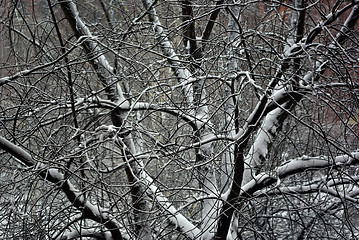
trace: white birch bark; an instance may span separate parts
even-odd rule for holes
[[[123,94],[122,87],[118,84],[113,84],[119,80],[114,75],[114,68],[109,63],[103,54],[97,55],[95,54],[101,51],[95,39],[96,39],[80,17],[76,5],[71,1],[59,1],[60,4],[75,34],[78,38],[86,36],[87,38],[83,44],[83,46],[86,51],[93,60],[90,61],[94,67],[99,78],[102,82],[106,90],[109,100],[117,104],[122,104],[127,102]],[[146,219],[148,219],[147,213],[150,207],[145,199],[145,188],[141,183],[144,178],[143,167],[143,163],[140,161],[133,161],[129,163],[130,172],[127,173],[134,176],[129,176],[129,180],[133,181],[133,189],[134,205],[135,218],[138,237],[141,239],[151,239],[152,235],[151,230]],[[115,108],[111,114],[111,119],[116,127],[128,127],[126,121],[127,115],[127,111],[121,111]],[[132,134],[131,133],[121,139],[125,146],[124,153],[132,156],[136,155],[136,149],[133,140]]]
[[[184,94],[188,105],[196,108],[194,113],[196,126],[199,133],[199,141],[203,141],[213,136],[213,132],[210,128],[211,124],[209,117],[209,112],[206,100],[206,94],[204,86],[204,81],[199,79],[195,81],[195,78],[189,70],[182,65],[179,58],[174,49],[172,44],[165,33],[159,18],[151,0],[142,0],[143,4],[147,10],[149,18],[153,25],[153,29],[156,35],[156,39],[160,43],[161,49],[167,60],[171,65],[172,70],[180,83],[190,82],[187,84],[182,84],[182,91]],[[202,217],[202,230],[204,239],[210,239],[213,235],[213,230],[215,226],[215,222],[217,217],[218,205],[218,201],[213,198],[206,198],[203,200]],[[199,174],[203,175],[201,184],[203,189],[207,194],[208,196],[213,195],[218,196],[218,191],[216,185],[216,178],[213,169],[210,167],[205,167],[205,169],[199,169]],[[211,143],[200,145],[198,154],[201,156],[203,162],[212,155],[213,151]]]

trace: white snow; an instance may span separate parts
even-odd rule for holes
[[[251,74],[247,71],[244,72],[249,83],[255,87],[257,89],[263,90],[261,89],[263,88],[255,83],[255,82],[250,75]]]
[[[201,139],[201,144],[202,142],[204,143],[200,145],[200,149],[207,153],[209,153],[211,150],[212,146],[212,142],[210,140],[216,137],[215,136],[214,134],[210,132],[205,132],[207,133],[202,134]]]
[[[29,163],[33,164],[31,155],[24,150],[18,146],[12,143],[6,139],[1,136],[0,137],[0,148],[14,156],[20,160],[24,163],[28,165]]]
[[[335,165],[348,164],[352,161],[356,159],[358,160],[359,158],[359,152],[353,152],[352,151],[351,156],[347,155],[344,155],[338,156],[333,159],[324,156],[314,157],[309,157],[307,156],[295,159],[292,160],[276,169],[277,173],[280,175],[297,170],[304,169],[313,168],[317,167],[318,168],[330,166]]]
[[[62,237],[66,237],[66,239],[76,239],[82,236],[84,237],[85,236],[90,236],[95,233],[98,232],[98,229],[92,228],[87,229],[85,228],[80,229],[82,230],[76,229],[68,230],[63,234],[62,234],[56,239],[59,240],[64,238]],[[113,240],[111,233],[109,231],[105,231],[104,234],[106,240]],[[86,237],[84,238],[88,239]]]
[[[180,60],[175,52],[173,47],[167,36],[164,32],[162,25],[157,15],[156,10],[152,6],[152,1],[148,0],[143,0],[142,2],[147,9],[149,9],[148,14],[149,12],[150,20],[153,25],[153,29],[157,36],[155,37],[159,40],[163,53],[168,59],[175,71],[174,71],[176,76],[180,82],[192,81],[191,78],[192,74],[190,72],[187,68],[181,67]],[[190,84],[184,84],[183,87],[183,92],[186,98],[188,103],[193,103],[194,99],[193,96],[194,91],[193,90],[193,86]]]
[[[291,56],[293,50],[299,47],[299,46],[298,44],[294,44],[285,48],[284,57],[288,57]]]
[[[260,163],[260,159],[267,156],[268,151],[268,147],[271,142],[273,138],[273,133],[277,132],[277,125],[279,116],[282,114],[282,110],[280,108],[276,108],[267,114],[267,115],[264,119],[260,129],[258,131],[255,141],[251,147],[248,154],[245,157],[245,170],[244,170],[242,183],[243,185],[249,182],[254,174],[254,170]]]
[[[50,168],[49,170],[48,168],[47,174],[48,174],[55,178],[59,181],[63,181],[64,180],[64,176],[59,170],[54,168]]]
[[[244,185],[242,186],[241,193],[246,192],[248,191],[260,182],[261,182],[266,179],[270,177],[267,173],[261,173],[257,175],[252,178],[252,180],[251,180]]]
[[[152,184],[153,180],[150,176],[146,174],[145,177],[147,184],[149,188],[156,198],[157,202],[172,215],[168,220],[173,224],[177,226],[191,239],[195,239],[200,235],[201,231],[194,225],[184,216],[176,210],[174,206],[169,203],[168,199],[164,196],[163,195],[156,186]]]

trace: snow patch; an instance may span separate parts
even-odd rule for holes
[[[50,168],[49,170],[48,168],[47,174],[48,174],[52,177],[58,180],[58,181],[62,181],[64,180],[64,176],[58,169]]]

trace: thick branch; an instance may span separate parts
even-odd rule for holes
[[[207,43],[213,30],[214,25],[219,13],[221,9],[220,7],[224,2],[224,0],[218,0],[216,4],[215,10],[213,10],[208,21],[202,36],[202,51],[204,50]]]
[[[214,239],[226,239],[231,222],[235,209],[235,205],[240,202],[239,198],[241,189],[241,184],[243,177],[244,166],[244,162],[243,149],[247,146],[248,138],[238,146],[239,151],[236,157],[235,162],[233,180],[233,182],[227,199],[223,205],[221,210],[221,214],[218,221],[218,227]]]
[[[93,66],[96,71],[98,77],[106,88],[107,95],[110,100],[115,102],[123,99],[122,90],[118,91],[115,84],[117,80],[114,76],[114,70],[107,60],[103,54],[98,55],[101,51],[98,46],[97,41],[80,17],[76,5],[70,0],[58,0],[59,3],[65,16],[73,31],[76,37],[79,38],[86,36],[86,40],[82,44],[83,48],[84,48],[88,55],[88,59]]]
[[[345,38],[347,37],[344,33],[349,29],[353,29],[357,21],[359,16],[358,11],[358,2],[351,2],[353,3],[347,5],[341,9],[337,11],[326,16],[325,20],[321,21],[308,35],[305,42],[306,44],[311,43],[314,41],[314,40],[320,33],[324,28],[324,26],[326,26],[334,22],[340,16],[350,9],[354,7],[352,11],[345,24],[346,28],[341,34],[342,35],[339,40],[339,43],[342,43]]]
[[[182,3],[182,9],[183,21],[185,25],[184,30],[184,43],[186,48],[189,44],[190,55],[195,59],[201,58],[200,57],[200,51],[197,50],[197,44],[195,26],[195,21],[193,18],[193,9],[191,4],[192,4],[190,0],[183,0]]]
[[[181,85],[183,86],[182,90],[186,98],[188,105],[195,107],[195,123],[197,131],[193,132],[196,137],[195,143],[207,139],[214,135],[211,127],[209,112],[204,84],[204,80],[197,79],[199,80],[187,85]],[[151,0],[142,0],[143,4],[147,10],[150,22],[153,24],[153,28],[156,34],[156,38],[160,45],[163,53],[167,58],[177,78],[180,83],[190,80],[194,78],[191,72],[181,64],[172,44],[165,34],[159,18]],[[198,147],[193,147],[196,154],[196,160],[199,166],[196,168],[198,175],[198,179],[200,186],[208,195],[214,193],[218,194],[218,190],[216,188],[216,178],[210,166],[201,165],[201,163],[205,163],[208,156],[211,156],[213,151],[211,143],[207,144],[201,145]],[[212,199],[205,199],[203,202],[203,208],[202,212],[204,235],[206,237],[213,235],[212,230],[215,220],[217,217],[217,208],[219,201]],[[188,5],[184,12],[191,14]],[[185,4],[189,4],[188,0]]]
[[[30,154],[18,146],[10,142],[4,138],[0,136],[0,148],[11,155],[19,160],[24,164],[29,167],[35,167],[39,169],[41,178],[50,182],[58,186],[64,193],[71,204],[78,209],[83,212],[83,217],[96,221],[96,222],[104,225],[111,233],[113,239],[123,239],[120,231],[119,226],[115,219],[112,217],[99,206],[95,206],[89,202],[85,199],[83,193],[76,189],[74,187],[70,180],[64,178],[64,174],[59,171],[58,169],[43,167],[43,165],[38,165],[33,159]]]
[[[193,79],[191,72],[186,68],[182,66],[179,58],[174,49],[172,44],[165,33],[156,11],[151,0],[142,0],[143,4],[147,10],[148,16],[154,27],[154,30],[156,34],[156,37],[160,45],[162,51],[165,57],[167,57],[168,62],[171,64],[171,67],[177,78],[180,83],[182,83]],[[182,85],[182,90],[186,98],[188,103],[191,104],[194,102],[194,97],[193,99],[194,92],[192,84],[186,84]]]
[[[354,152],[349,155],[344,155],[338,156],[334,158],[324,157],[305,157],[294,159],[283,165],[276,168],[274,171],[276,173],[276,177],[271,176],[267,174],[263,173],[256,175],[252,180],[242,187],[241,196],[244,197],[248,197],[253,196],[254,193],[270,185],[275,183],[280,180],[292,175],[314,169],[316,170],[325,169],[329,167],[333,168],[340,167],[349,166],[359,164],[359,152]]]
[[[109,63],[103,54],[97,55],[101,50],[88,28],[79,16],[76,6],[71,0],[59,0],[60,5],[71,27],[77,38],[87,35],[89,40],[83,41],[83,46],[88,55],[88,60],[92,65],[98,77],[104,86],[109,100],[118,104],[126,102],[121,87],[117,82],[118,80],[114,74],[114,68]],[[149,207],[145,198],[146,194],[145,186],[137,179],[142,179],[142,173],[143,169],[142,162],[131,162],[126,170],[128,181],[133,184],[131,189],[133,206],[134,208],[135,228],[139,238],[143,238],[150,237],[151,231],[146,221],[145,221]],[[116,108],[111,111],[111,122],[117,127],[127,127],[126,119],[129,112]],[[135,155],[136,151],[133,140],[132,134],[131,133],[123,137],[123,142],[126,146],[124,153],[125,156],[131,156]]]
[[[246,167],[247,169],[244,175],[244,180],[243,184],[245,184],[251,179],[252,171],[260,163],[261,159],[265,159],[268,149],[274,138],[288,114],[287,115],[287,111],[294,107],[297,102],[299,102],[304,95],[298,94],[294,96],[290,94],[284,93],[285,89],[284,88],[279,91],[275,92],[272,96],[273,101],[276,105],[280,103],[283,99],[285,101],[281,104],[287,103],[288,107],[282,107],[276,111],[281,113],[277,113],[278,117],[277,119],[269,118],[267,113],[266,117],[262,124],[262,126],[258,132],[258,138],[254,143],[249,153],[246,157]],[[347,37],[346,31],[353,29],[359,17],[358,6],[355,6],[343,27],[341,31],[332,42],[331,46],[337,43],[342,44],[344,40],[343,36]],[[311,71],[305,74],[302,78],[306,83],[311,77],[312,78],[316,75],[318,78],[318,74],[323,73],[326,68],[326,63],[324,60],[323,63],[317,62],[314,70]],[[298,34],[302,34],[302,30],[298,30]],[[286,50],[292,54],[295,54],[295,52]],[[304,49],[308,46],[307,45],[301,47]],[[265,95],[263,100],[267,100],[266,99]],[[269,109],[269,106],[266,107]],[[313,41],[314,39],[310,40]]]
[[[299,45],[295,44],[288,50],[286,50],[281,68],[277,72],[271,82],[269,83],[265,93],[258,103],[257,106],[247,120],[244,127],[244,131],[238,134],[238,141],[245,145],[241,146],[246,148],[246,143],[248,138],[258,126],[260,121],[268,114],[270,96],[271,96],[270,92],[275,88],[284,72],[288,69],[290,60],[290,58],[297,55],[298,53],[303,51],[308,45],[301,45],[299,52],[298,49]],[[228,198],[222,209],[222,214],[220,217],[216,235],[216,239],[222,239],[226,238],[230,226],[233,213],[235,209],[235,202],[240,200],[241,197],[236,189],[236,182],[242,182],[242,179],[236,179],[235,176],[243,177],[243,173],[236,173],[236,171],[243,171],[244,165],[244,158],[240,158],[235,161],[234,180]],[[268,124],[268,120],[263,122],[264,134],[273,131],[269,138],[258,138],[257,146],[261,148],[263,143],[268,147],[272,141],[276,132],[280,127],[287,115],[286,112],[287,107],[283,107],[279,110],[283,111],[274,120],[270,118],[271,124]],[[348,18],[342,31],[336,38],[334,42],[342,43],[345,39],[341,39],[343,35],[347,36],[345,33],[354,27],[356,22],[359,18],[358,13],[358,8],[356,5]],[[298,96],[288,100],[287,104],[290,110],[298,100],[302,98],[299,94]],[[314,73],[322,73],[325,68],[322,64],[318,64],[313,72],[305,75],[304,78],[309,74],[314,75]],[[276,99],[276,94],[283,98],[284,94],[280,91],[274,93],[271,98]],[[268,182],[272,183],[273,179],[269,178],[264,178],[263,183],[265,186]],[[248,163],[250,169],[260,161],[255,158],[256,164],[252,162]],[[253,145],[252,154],[260,150]],[[328,24],[336,19],[338,16],[331,20],[325,23]],[[246,176],[245,181],[249,180],[251,176]],[[261,154],[257,154],[257,157],[265,157]],[[311,42],[315,39],[313,38],[308,41]],[[240,147],[238,151],[243,151]]]

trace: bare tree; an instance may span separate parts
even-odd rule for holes
[[[359,1],[263,1],[189,1],[115,1],[111,0],[85,1],[59,0],[15,1],[2,1],[0,31],[2,46],[0,73],[1,101],[1,163],[0,234],[5,239],[299,239],[354,239],[359,237],[358,210],[359,195],[358,108],[358,33]]]

